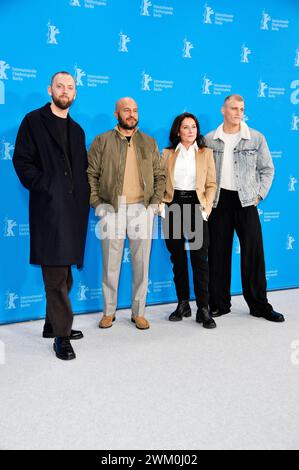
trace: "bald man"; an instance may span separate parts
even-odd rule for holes
[[[96,215],[100,217],[100,237],[102,245],[103,270],[102,280],[104,307],[103,316],[99,324],[99,328],[108,328],[113,325],[117,304],[118,283],[125,239],[127,234],[129,240],[133,274],[132,297],[132,314],[131,319],[138,329],[143,330],[150,328],[149,321],[144,317],[145,311],[146,297],[148,289],[148,273],[151,244],[153,219],[158,210],[158,205],[162,202],[165,186],[165,173],[160,163],[160,158],[157,144],[155,140],[138,129],[138,108],[134,99],[128,97],[119,99],[116,103],[114,115],[118,122],[114,129],[96,136],[91,146],[88,154],[89,164],[87,172],[91,189],[90,203],[95,209]]]

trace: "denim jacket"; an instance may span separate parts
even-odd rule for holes
[[[242,121],[240,132],[240,140],[234,149],[234,175],[240,200],[242,207],[253,205],[258,197],[265,198],[271,186],[274,175],[274,168],[271,155],[265,137],[259,132],[250,128]],[[212,131],[206,135],[206,145],[212,149],[215,161],[217,181],[217,190],[213,206],[216,207],[218,203],[221,186],[221,178],[224,149],[224,142],[221,138],[223,131],[223,123],[216,130]]]

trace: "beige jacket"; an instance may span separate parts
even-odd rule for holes
[[[203,210],[209,215],[212,209],[213,201],[217,190],[215,165],[212,150],[207,148],[197,150],[196,155],[196,190],[198,198]],[[176,152],[174,149],[164,149],[162,153],[162,160],[166,173],[166,186],[163,201],[168,203],[173,200],[174,192],[174,172],[176,160],[179,153],[179,148]]]

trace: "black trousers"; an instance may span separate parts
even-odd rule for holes
[[[62,337],[70,336],[73,319],[73,314],[69,296],[73,281],[71,269],[71,266],[41,266],[44,283],[46,294],[46,323],[52,324],[51,325],[55,336]]]
[[[209,221],[210,244],[209,251],[210,283],[209,281],[210,304],[212,310],[219,309],[226,312],[231,308],[231,263],[234,229],[239,239],[241,251],[241,271],[243,294],[250,310],[259,313],[265,313],[272,310],[272,306],[267,301],[265,267],[261,226],[257,209],[255,205],[242,208],[237,191],[232,191],[221,189],[218,205],[212,212]]]
[[[185,246],[186,239],[189,242],[191,266],[192,265],[194,290],[198,308],[208,307],[209,299],[208,289],[209,275],[208,254],[209,234],[207,222],[202,220],[199,202],[195,191],[179,191],[175,190],[173,201],[167,205],[166,217],[163,223],[163,228],[166,245],[169,252],[171,261],[173,265],[174,280],[178,301],[189,300],[190,296],[188,265],[187,252]],[[202,229],[202,246],[197,248],[195,242],[195,237],[187,234],[191,228],[191,232],[195,233]],[[188,210],[184,211],[190,214],[191,227],[183,218],[184,205],[189,205]],[[180,214],[173,214],[171,210],[173,203],[180,207]],[[179,232],[175,227],[175,222],[174,217],[181,217],[180,225],[181,229]],[[195,224],[196,216],[200,225]]]

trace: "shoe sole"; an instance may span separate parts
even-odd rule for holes
[[[112,327],[114,325],[112,324],[110,326],[101,326],[101,324],[99,324],[99,328],[104,329],[108,329]],[[112,321],[113,324],[114,320],[115,322],[115,316]]]
[[[66,361],[75,359],[76,358],[76,354],[74,353],[75,354],[71,357],[68,357],[62,356],[58,353],[56,352],[55,343],[53,346],[54,352],[55,350],[56,357],[62,360],[66,360]]]

